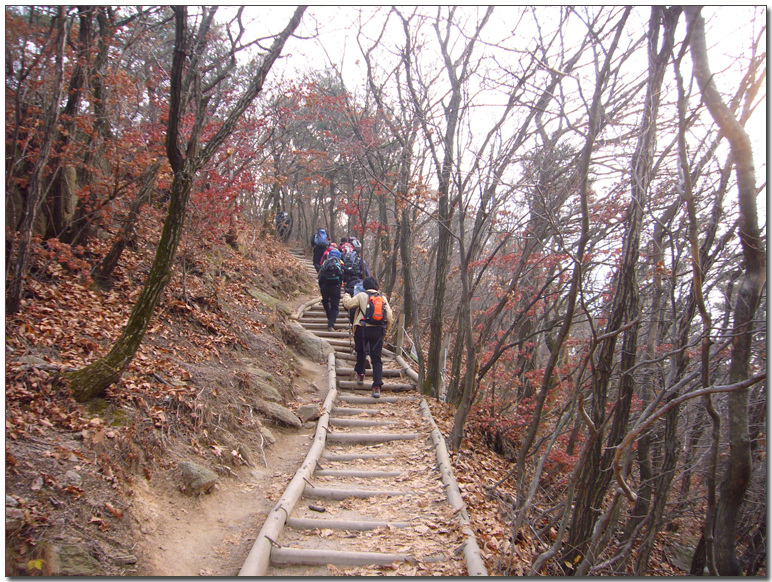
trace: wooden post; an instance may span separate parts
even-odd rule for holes
[[[447,388],[445,378],[445,371],[450,339],[450,334],[444,334],[440,356],[440,384],[438,392],[438,397],[441,401],[446,402],[446,394]]]
[[[404,326],[405,318],[404,313],[400,313],[398,317],[396,335],[396,354],[400,356],[402,355],[404,339]]]

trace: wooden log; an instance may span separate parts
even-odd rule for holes
[[[376,453],[324,453],[322,456],[322,460],[333,462],[341,462],[357,460],[391,459],[392,459],[396,456],[392,454]]]
[[[397,426],[399,423],[392,421],[382,421],[362,419],[332,418],[331,418],[329,423],[333,426],[347,427],[378,426]]]
[[[296,529],[324,529],[362,531],[367,531],[387,527],[402,528],[410,526],[409,522],[402,521],[360,520],[327,519],[319,518],[291,518],[287,519],[287,526]]]
[[[354,566],[380,565],[385,566],[393,563],[414,560],[408,554],[342,551],[332,550],[322,550],[291,548],[274,548],[271,553],[271,562],[277,564],[324,565],[330,564]]]
[[[347,344],[349,335],[347,332],[335,331],[331,332],[324,330],[326,331],[313,331],[313,333],[319,337],[327,339],[342,339],[340,340],[346,339]]]
[[[348,340],[333,339],[329,338],[324,338],[330,345],[334,347],[341,348],[349,347],[350,344]]]
[[[340,407],[334,407],[331,411],[331,416],[339,416],[346,415],[346,416],[363,414],[374,415],[379,414],[381,410],[375,409],[354,408]]]
[[[383,377],[398,377],[402,376],[402,370],[386,369],[382,370]],[[354,368],[342,368],[340,367],[335,370],[339,377],[348,375],[353,377],[355,372]],[[365,372],[365,376],[372,376],[372,369],[367,369]]]
[[[350,498],[365,499],[370,497],[381,496],[391,497],[392,496],[405,496],[412,495],[412,492],[388,489],[377,490],[333,487],[315,487],[310,485],[306,485],[303,496],[309,499],[325,499],[338,501]]]
[[[382,386],[382,391],[389,391],[398,392],[413,391],[417,388],[413,384],[391,383],[386,382]],[[356,381],[344,380],[338,380],[338,388],[354,390],[369,390],[372,388],[365,384],[359,385]]]
[[[339,477],[366,478],[384,478],[397,477],[402,475],[402,471],[377,471],[337,470],[331,470],[321,469],[323,470],[318,470],[313,474],[316,476]]]
[[[327,434],[329,426],[329,413],[337,396],[337,390],[335,386],[335,358],[333,353],[328,356],[328,393],[322,408],[322,413],[318,422],[313,442],[302,465],[288,485],[279,501],[269,513],[240,571],[238,576],[263,576],[269,564],[272,544],[271,540],[277,539],[284,526],[286,519],[292,512],[297,502],[303,494],[307,484],[317,466],[325,447]]]
[[[455,511],[465,537],[464,550],[468,576],[488,576],[488,572],[483,559],[473,530],[470,525],[471,522],[453,472],[451,463],[444,438],[431,415],[431,411],[425,398],[420,405],[423,414],[432,426],[431,437],[435,447],[435,451],[442,479],[448,499]]]
[[[388,442],[402,440],[414,440],[418,438],[418,433],[395,433],[391,434],[387,433],[330,433],[327,438],[328,442],[335,443],[364,443],[366,444]]]
[[[417,383],[419,378],[418,377],[418,373],[411,369],[407,363],[402,357],[398,355],[394,359],[402,368],[403,373],[404,373],[412,380]]]
[[[406,400],[409,398],[392,396],[383,396],[378,399],[363,396],[344,394],[339,394],[337,400],[342,402],[361,403],[363,404],[368,403],[374,403],[385,402],[392,403]]]
[[[302,317],[304,313],[314,305],[321,302],[321,297],[317,297],[303,303],[299,308],[294,317],[294,319],[298,319],[298,320]]]

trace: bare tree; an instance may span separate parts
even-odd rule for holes
[[[694,72],[706,106],[729,143],[733,154],[738,187],[740,238],[744,262],[744,272],[734,308],[733,347],[729,373],[730,383],[738,383],[748,379],[755,317],[766,280],[766,257],[764,243],[759,233],[756,200],[758,194],[750,139],[742,126],[724,102],[715,85],[708,61],[704,23],[699,7],[686,7],[686,12]],[[746,489],[750,480],[752,465],[748,420],[748,388],[728,394],[728,431],[730,443],[726,473],[721,484],[713,535],[715,542],[715,564],[718,574],[736,576],[743,573],[736,556],[736,540],[737,522]]]
[[[11,277],[6,294],[6,310],[8,314],[16,313],[20,307],[25,277],[29,268],[33,225],[43,203],[45,186],[43,179],[53,144],[57,135],[56,127],[60,112],[59,107],[63,92],[64,84],[63,64],[67,22],[65,7],[59,6],[51,28],[55,33],[51,43],[50,51],[55,60],[55,66],[53,84],[42,127],[39,153],[32,170],[27,197],[25,201],[23,217],[16,246]]]
[[[298,8],[286,27],[275,39],[236,105],[228,113],[221,127],[205,145],[200,143],[201,130],[206,118],[206,100],[203,96],[201,74],[197,67],[197,54],[194,49],[186,74],[185,67],[188,57],[186,47],[189,42],[186,6],[175,7],[175,46],[171,72],[170,108],[166,139],[167,154],[173,173],[168,213],[151,270],[122,334],[107,355],[82,369],[66,374],[75,398],[82,401],[101,395],[111,384],[118,380],[138,349],[162,292],[169,280],[176,250],[183,232],[187,205],[196,174],[216,152],[228,136],[234,131],[236,123],[262,89],[266,78],[272,66],[281,54],[282,48],[299,24],[305,7]],[[197,107],[196,120],[187,144],[181,144],[181,123],[187,100],[191,98]],[[203,42],[214,11],[206,13],[197,38],[199,42]],[[198,45],[198,50],[203,51],[203,45]]]

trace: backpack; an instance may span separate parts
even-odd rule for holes
[[[326,259],[320,270],[319,276],[320,280],[325,278],[327,283],[341,282],[340,281],[343,275],[343,269],[341,265],[340,259],[334,256],[331,256]]]
[[[344,271],[348,276],[359,275],[361,276],[361,259],[357,253],[353,250],[348,252],[343,255],[343,259]]]
[[[319,228],[313,238],[314,245],[327,245],[328,241],[327,232],[325,228]]]
[[[368,293],[368,298],[367,307],[364,316],[365,323],[372,325],[386,325],[387,322],[385,306],[386,301],[382,294],[378,292],[374,292],[372,293]]]

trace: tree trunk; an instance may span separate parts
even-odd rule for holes
[[[93,271],[92,276],[96,284],[103,288],[108,288],[110,284],[110,279],[133,232],[141,207],[146,201],[154,185],[156,176],[161,164],[157,162],[147,173],[139,190],[131,205],[129,212],[117,237],[107,254]]]
[[[297,27],[305,8],[298,8],[286,28],[276,38],[242,97],[230,112],[218,131],[203,148],[199,149],[198,138],[204,118],[203,110],[200,110],[187,147],[188,157],[184,159],[179,142],[179,132],[183,113],[181,105],[184,97],[182,89],[187,35],[187,7],[175,7],[176,34],[171,76],[170,108],[166,143],[167,155],[174,174],[172,182],[168,212],[151,270],[122,334],[106,356],[84,368],[65,375],[77,400],[84,401],[101,395],[113,383],[119,379],[137,351],[162,292],[170,278],[175,254],[184,229],[187,206],[196,172],[209,160],[233,131],[237,121],[262,89],[266,75],[279,55],[287,39]],[[198,107],[205,107],[199,99]]]
[[[55,148],[56,152],[63,152],[68,146],[72,138],[77,113],[81,103],[88,69],[88,63],[92,40],[92,24],[95,7],[78,7],[79,19],[79,34],[77,52],[75,56],[75,62],[67,91],[67,101],[62,112],[63,120],[62,124],[63,130],[58,134]],[[50,193],[47,206],[48,212],[47,228],[45,238],[52,238],[59,237],[66,229],[72,213],[67,210],[72,205],[71,200],[75,195],[73,185],[69,183],[67,165],[59,165],[54,172]]]
[[[40,148],[31,175],[22,223],[20,227],[15,259],[6,295],[6,311],[9,315],[17,312],[20,307],[25,278],[29,269],[32,235],[32,229],[44,198],[43,178],[56,134],[56,127],[59,116],[59,104],[61,100],[64,86],[63,75],[64,48],[66,40],[66,17],[64,6],[59,6],[54,27],[56,34],[53,50],[56,64],[52,96],[45,114]]]
[[[119,379],[133,358],[142,341],[146,330],[162,292],[171,277],[171,269],[178,244],[184,229],[186,209],[195,173],[188,163],[184,171],[176,172],[171,185],[171,196],[168,212],[153,264],[138,300],[133,308],[123,332],[107,355],[86,367],[66,375],[74,397],[79,401],[85,401],[101,395],[108,387]]]
[[[730,384],[749,378],[752,340],[754,333],[753,321],[766,280],[766,258],[764,242],[759,234],[756,200],[757,193],[752,151],[749,137],[730,110],[725,105],[714,83],[708,63],[704,23],[699,7],[686,7],[686,11],[694,73],[707,108],[729,142],[735,163],[738,188],[740,239],[743,254],[745,271],[738,294],[734,312],[732,352],[729,374]],[[728,394],[729,416],[728,420],[729,454],[726,473],[721,484],[714,532],[716,566],[720,575],[741,576],[742,570],[736,556],[736,536],[738,516],[751,475],[752,462],[748,423],[748,388]]]
[[[662,81],[670,55],[680,9],[671,10],[653,7],[649,29],[649,75],[641,125],[641,132],[631,163],[631,202],[628,208],[627,223],[621,264],[616,279],[616,287],[606,332],[614,332],[638,317],[639,292],[636,271],[640,250],[640,240],[643,211],[648,205],[648,194],[656,141],[657,119]],[[580,485],[568,542],[569,550],[565,558],[571,563],[589,547],[595,523],[612,476],[611,465],[616,447],[626,435],[634,387],[631,371],[637,359],[638,323],[632,323],[624,333],[619,365],[620,378],[613,418],[606,443],[602,437],[595,443],[590,460],[580,478]],[[597,364],[597,374],[592,383],[593,421],[598,428],[604,423],[608,386],[611,380],[617,335],[613,334],[602,345]],[[658,53],[660,27],[664,30],[662,45]]]

